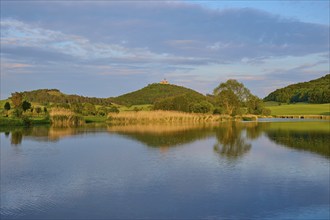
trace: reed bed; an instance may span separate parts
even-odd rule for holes
[[[79,126],[85,124],[84,118],[82,116],[78,115],[72,111],[68,109],[59,108],[55,108],[50,112],[50,116],[51,124],[56,127],[64,127]]]
[[[159,110],[155,111],[147,111],[131,112],[109,113],[108,116],[108,121],[111,123],[126,124],[143,123],[141,124],[156,123],[201,123],[212,122],[227,121],[232,119],[232,117],[225,115],[200,114],[194,113],[177,112],[173,111],[166,111]]]

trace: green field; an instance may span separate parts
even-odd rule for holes
[[[0,127],[11,126],[25,126],[27,125],[24,121],[23,119],[19,118],[1,117],[0,115]],[[30,124],[31,125],[41,125],[50,124],[50,120],[44,117],[31,117],[33,118],[29,118]]]
[[[330,103],[324,104],[309,104],[305,103],[287,104],[276,105],[274,102],[269,102],[271,103],[266,103],[266,105],[271,111],[271,115],[330,115]]]

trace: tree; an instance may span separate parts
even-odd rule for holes
[[[223,109],[225,114],[231,115],[235,115],[238,113],[239,113],[241,105],[239,100],[237,96],[230,90],[223,90],[217,95],[218,99],[218,103]]]
[[[96,115],[96,109],[94,105],[90,103],[85,103],[83,107],[83,115]]]
[[[22,102],[22,108],[24,112],[29,109],[31,108],[31,103],[25,100]]]
[[[21,107],[22,103],[23,97],[21,93],[15,92],[16,93],[12,93],[12,95],[11,99],[13,104],[15,108],[17,108]]]
[[[35,110],[38,115],[38,117],[41,112],[42,111],[41,106],[40,108],[39,106],[35,108]]]
[[[239,114],[240,112],[240,108],[246,105],[246,103],[251,95],[252,95],[250,91],[241,83],[233,79],[228,79],[225,83],[221,83],[219,86],[214,89],[214,95],[217,102],[223,109],[225,114],[234,115]]]
[[[203,102],[195,103],[191,104],[190,109],[191,112],[198,113],[206,113],[210,112],[213,108],[213,105],[207,101],[201,101]]]
[[[251,92],[241,83],[233,79],[230,79],[225,82],[226,83],[221,83],[219,86],[214,89],[214,94],[215,96],[219,95],[222,91],[231,91],[236,97],[241,104],[246,102],[251,94]]]
[[[251,114],[262,114],[263,112],[264,105],[263,101],[256,96],[252,95],[249,98],[248,102],[247,100],[247,112]]]
[[[7,112],[8,111],[12,108],[11,107],[9,102],[6,102],[4,106],[4,108]]]
[[[8,112],[11,108],[10,103],[8,102],[6,102],[4,106],[4,108],[6,112],[6,117],[8,117]]]
[[[221,83],[218,87],[214,89],[214,95],[217,102],[223,110],[223,113],[231,115],[241,114],[241,107],[247,107],[247,112],[253,114],[266,114],[264,113],[270,114],[269,110],[265,110],[264,104],[262,100],[256,96],[251,93],[243,84],[236,81],[236,80],[231,79],[224,83]]]

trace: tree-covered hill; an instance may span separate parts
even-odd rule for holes
[[[330,73],[320,78],[306,82],[299,83],[290,85],[284,88],[278,89],[271,93],[266,97],[265,96],[264,101],[275,101],[285,103],[305,102],[312,103],[330,103]]]
[[[111,102],[109,98],[103,98],[87,97],[76,95],[68,95],[61,92],[60,90],[56,89],[38,89],[40,90],[27,91],[21,92],[22,96],[27,100],[31,102],[34,102],[39,103],[44,105],[49,103],[66,104],[75,104],[86,103],[90,103],[94,105],[111,105]]]
[[[127,105],[153,104],[157,101],[165,98],[178,96],[181,95],[186,95],[193,99],[196,101],[207,99],[205,96],[191,89],[180,86],[168,84],[164,84],[154,83],[147,86],[139,90],[119,96],[111,99],[113,102],[118,104]]]

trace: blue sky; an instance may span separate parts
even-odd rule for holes
[[[171,83],[191,88],[205,94],[211,93],[218,84],[232,78],[244,83],[252,92],[262,98],[275,89],[294,83],[314,79],[329,73],[329,1],[130,1],[98,1],[94,2],[82,1],[1,1],[1,99],[6,98],[13,92],[47,88],[56,88],[66,93],[100,97],[111,97],[132,91],[166,78]]]

